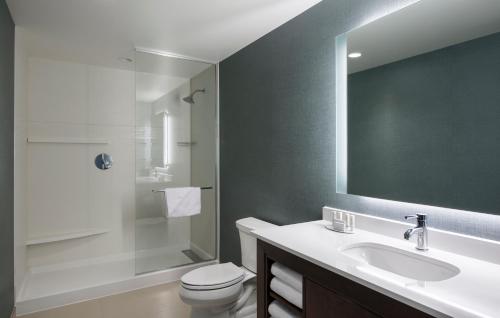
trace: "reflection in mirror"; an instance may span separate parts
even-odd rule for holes
[[[337,167],[338,183],[338,192],[371,197],[473,211],[500,214],[500,160],[500,1],[492,0],[467,1],[461,0],[423,0],[402,10],[340,36],[337,40],[337,76],[344,84],[337,82],[337,144],[338,150]]]

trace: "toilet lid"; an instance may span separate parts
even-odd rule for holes
[[[182,276],[181,281],[184,287],[191,289],[216,289],[231,286],[242,281],[245,275],[244,270],[231,263],[224,263],[198,268]]]

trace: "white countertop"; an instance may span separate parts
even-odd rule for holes
[[[425,312],[437,317],[500,317],[500,265],[495,263],[481,260],[433,248],[432,240],[429,241],[430,250],[425,252],[419,252],[415,250],[415,241],[410,242],[360,229],[353,234],[344,234],[326,230],[325,225],[332,224],[327,221],[316,221],[259,230],[254,232],[259,239],[278,247],[328,270],[341,275]],[[342,253],[340,249],[350,244],[363,242],[378,243],[392,246],[413,253],[422,253],[426,256],[456,265],[462,271],[456,276],[444,281],[428,282],[416,281],[386,272],[367,265]]]

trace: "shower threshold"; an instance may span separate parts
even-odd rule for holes
[[[217,263],[217,261],[208,261],[135,275],[135,258],[126,258],[113,261],[61,268],[50,268],[31,271],[27,276],[17,298],[16,307],[18,316],[75,303],[130,291],[176,281],[183,275],[191,270],[199,267]]]

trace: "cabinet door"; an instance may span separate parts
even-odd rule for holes
[[[313,282],[306,279],[305,282],[305,313],[307,318],[380,318],[380,317],[353,302],[340,296],[336,293]]]

